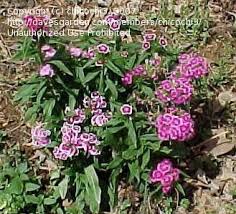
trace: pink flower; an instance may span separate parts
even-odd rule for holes
[[[100,92],[99,91],[95,91],[91,93],[91,98],[94,99],[98,99],[100,96]]]
[[[37,125],[36,127],[32,128],[31,132],[32,140],[32,144],[36,146],[42,147],[46,146],[51,143],[51,141],[49,137],[50,137],[51,133],[49,130],[44,129],[42,124]]]
[[[74,145],[70,144],[61,143],[59,146],[60,147],[55,147],[53,151],[54,157],[61,160],[67,160],[67,159],[76,155],[78,155],[79,152]]]
[[[163,185],[162,190],[164,194],[168,194],[170,192],[171,188],[171,186],[164,186]]]
[[[173,168],[172,162],[166,158],[159,163],[157,165],[151,172],[150,175],[150,182],[153,183],[157,183],[159,182],[161,184],[163,193],[166,194],[170,192],[173,185],[173,184],[179,180],[179,169],[175,168]]]
[[[92,155],[93,156],[97,156],[101,154],[101,151],[96,148],[96,146],[92,145],[91,144],[88,148],[88,154]]]
[[[85,98],[84,96],[83,103],[84,108],[89,108],[90,106],[91,101],[90,97],[86,96]]]
[[[166,39],[163,37],[162,37],[159,39],[159,43],[161,47],[165,48],[167,45],[168,44]]]
[[[145,50],[145,51],[151,48],[151,46],[150,42],[146,41],[143,41],[142,46],[143,50]]]
[[[159,66],[161,63],[161,57],[157,55],[158,56],[153,57],[155,58],[150,59],[149,63],[153,66]]]
[[[171,173],[173,176],[174,181],[178,181],[179,179],[180,170],[176,168],[173,168]]]
[[[110,51],[110,49],[108,45],[104,44],[101,44],[97,46],[98,52],[102,54],[108,54]]]
[[[45,65],[40,68],[39,75],[43,77],[45,76],[52,77],[56,74],[55,73],[51,65],[49,64],[47,64]]]
[[[182,77],[190,80],[194,79],[198,79],[208,74],[209,70],[209,63],[208,63],[206,58],[200,56],[200,55],[193,53],[188,54],[184,53],[179,56],[179,65],[172,71],[171,76],[172,77]]]
[[[95,51],[93,49],[89,48],[87,52],[87,58],[90,59],[94,59],[96,55]]]
[[[104,125],[110,120],[110,116],[105,113],[101,112],[103,113],[93,115],[91,119],[91,124],[94,126],[98,126],[100,127]]]
[[[133,82],[133,76],[132,72],[127,72],[127,74],[126,72],[122,78],[122,81],[123,85],[127,86],[132,84]]]
[[[121,24],[121,16],[117,14],[113,13],[108,15],[105,18],[106,24],[109,25],[109,26],[112,31],[116,31],[120,30]]]
[[[41,51],[44,55],[45,59],[49,59],[53,57],[56,53],[56,50],[52,47],[48,45],[45,45],[41,47]]]
[[[162,102],[164,103],[169,102],[179,105],[180,104],[187,104],[191,99],[193,92],[193,87],[189,80],[185,78],[177,78],[173,77],[173,78],[165,80],[162,81],[159,87],[156,91],[155,94],[157,98],[158,99]]]
[[[166,38],[165,37],[162,37],[159,39],[159,43],[161,47],[165,48],[167,45],[168,44]]]
[[[74,47],[70,47],[72,48],[69,48],[69,52],[71,56],[76,57],[81,57],[83,52],[82,49]]]
[[[133,111],[133,109],[131,105],[125,104],[122,106],[121,106],[120,110],[123,116],[124,115],[132,115]]]
[[[164,175],[161,171],[157,170],[153,170],[150,177],[150,181],[153,183],[160,182],[163,178]]]
[[[177,112],[165,113],[158,116],[156,120],[156,128],[159,139],[163,141],[172,140],[181,142],[184,141],[190,140],[194,136],[195,132],[194,126],[194,122],[191,118],[190,114],[183,111],[181,111]]]
[[[36,16],[28,15],[23,18],[24,23],[30,31],[35,33],[36,32],[40,30],[47,31],[48,31],[47,23],[49,19],[47,16]]]
[[[164,160],[160,163],[157,165],[157,170],[163,173],[164,174],[165,174],[171,171],[172,169],[172,163],[168,160],[164,159],[166,160]]]
[[[147,74],[147,72],[144,66],[145,65],[139,65],[135,67],[132,71],[133,76],[143,76]]]
[[[172,175],[170,174],[165,174],[165,175],[161,181],[161,183],[163,187],[167,186],[171,186],[174,180]]]
[[[156,34],[152,33],[146,33],[143,37],[144,41],[149,41],[147,42],[154,41],[156,38]]]
[[[112,31],[116,31],[120,30],[121,26],[121,21],[119,20],[115,20],[113,21],[109,24],[110,28]]]

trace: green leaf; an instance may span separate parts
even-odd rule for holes
[[[98,72],[94,72],[88,73],[84,79],[83,84],[85,84],[89,82],[95,78],[100,72],[99,70]]]
[[[81,83],[83,83],[85,78],[85,75],[82,67],[76,67],[76,77],[80,79]]]
[[[112,128],[109,127],[106,131],[107,134],[114,134],[120,131],[126,127],[124,126],[120,126],[116,127],[110,127]]]
[[[106,64],[105,63],[106,67],[119,76],[123,76],[123,74],[119,68],[115,65],[114,65],[112,61],[108,60]]]
[[[142,162],[141,169],[144,170],[145,169],[147,165],[150,160],[150,150],[147,150],[144,154],[142,158]]]
[[[136,64],[138,65],[142,63],[144,60],[145,62],[145,58],[146,60],[150,54],[148,53],[144,53],[140,55]]]
[[[89,205],[92,212],[93,213],[98,213],[100,208],[101,198],[101,191],[98,180],[98,177],[94,168],[93,165],[88,166],[90,167],[85,168],[85,173],[87,180],[87,184],[89,189],[86,190],[89,191],[89,195],[91,198],[90,203]],[[87,193],[88,195],[88,192]]]
[[[39,105],[47,89],[47,86],[45,86],[41,88],[37,95],[37,99],[36,101]]]
[[[58,186],[60,195],[61,197],[61,199],[65,199],[68,189],[69,178],[70,177],[66,175],[64,179],[60,182]]]
[[[185,196],[185,192],[181,184],[177,183],[176,182],[176,187],[179,192],[184,196]]]
[[[40,188],[40,185],[33,183],[26,183],[25,186],[25,191],[28,192],[34,191]]]
[[[92,65],[98,60],[96,59],[92,59],[94,60],[89,60],[83,67],[83,69],[90,67],[92,66],[90,65]]]
[[[65,73],[71,76],[73,76],[73,74],[66,66],[62,61],[58,60],[52,60],[54,61],[50,61],[49,63],[54,65],[59,69]]]
[[[69,97],[69,105],[70,109],[74,109],[76,105],[76,101],[77,103],[75,96],[70,94]]]
[[[42,198],[41,197],[37,197],[34,195],[26,195],[24,196],[26,203],[31,204],[29,203],[33,204],[37,204],[37,205],[41,204],[42,200]]]
[[[69,88],[68,88],[61,78],[57,75],[55,79],[57,82],[58,83],[63,87],[68,94],[72,94],[75,95],[75,93]]]
[[[43,114],[47,117],[50,117],[52,114],[52,112],[55,106],[56,100],[52,98],[50,99],[45,101],[44,104]]]
[[[23,191],[23,183],[20,178],[21,177],[16,176],[18,177],[13,178],[10,184],[9,189],[10,192],[15,194],[19,194],[18,195],[22,193]]]
[[[137,151],[134,146],[135,145],[131,145],[129,148],[122,153],[122,158],[126,160],[132,160],[136,158],[137,156]]]
[[[146,135],[142,135],[141,138],[142,140],[151,141],[158,141],[157,135],[155,134],[144,134]]]
[[[16,94],[14,98],[14,101],[18,101],[24,98],[24,100],[27,96],[27,100],[29,100],[31,96],[35,93],[37,85],[38,84],[26,84],[22,86],[21,86],[17,93]]]
[[[128,127],[128,131],[129,129],[128,134],[128,135],[131,141],[135,147],[136,149],[137,147],[137,139],[136,132],[134,127],[133,122],[132,120],[129,120]]]
[[[123,161],[124,160],[120,157],[117,157],[111,161],[107,167],[107,169],[113,169],[118,167]]]
[[[132,179],[135,178],[136,178],[139,184],[140,180],[140,170],[138,160],[136,160],[136,161],[130,164],[129,162],[128,166],[130,171],[130,181],[134,180]]]
[[[57,199],[50,197],[49,198],[45,198],[44,200],[44,204],[47,205],[52,205],[56,203],[57,201]]]
[[[33,119],[36,119],[37,113],[39,109],[39,106],[37,105],[35,105],[27,109],[27,112],[26,110],[24,117],[25,115],[25,121],[31,121],[29,120],[33,121]]]
[[[147,86],[143,85],[142,86],[142,92],[150,98],[154,98],[154,94],[153,89]]]
[[[127,70],[132,69],[134,67],[137,56],[137,54],[134,54],[129,60],[127,66],[126,65]]]
[[[106,82],[107,85],[112,94],[112,95],[114,98],[115,99],[119,98],[118,97],[118,92],[116,88],[116,85],[109,79],[107,79]]]

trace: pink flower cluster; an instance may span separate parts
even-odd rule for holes
[[[68,49],[71,56],[77,58],[92,59],[94,59],[96,55],[95,51],[93,50],[95,49],[90,48],[87,50],[82,50],[81,48],[73,47],[69,47]]]
[[[188,103],[191,99],[193,91],[193,87],[190,81],[186,78],[177,78],[173,77],[162,81],[160,85],[156,91],[155,94],[157,98],[158,99],[162,102],[165,103],[170,102],[178,105],[180,104],[184,104]]]
[[[45,16],[38,16],[28,15],[23,18],[23,20],[25,25],[30,31],[34,33],[40,30],[42,30],[48,32],[47,22],[48,24],[49,17]]]
[[[112,31],[119,31],[121,27],[121,16],[117,14],[113,13],[110,14],[105,17],[105,21],[106,23]]]
[[[157,117],[155,125],[156,129],[159,139],[163,141],[167,141],[172,140],[181,142],[189,140],[193,137],[195,133],[194,126],[194,122],[192,119],[190,114],[182,110],[175,109],[160,115]]]
[[[132,85],[133,81],[134,76],[135,77],[138,77],[145,76],[147,73],[146,69],[144,65],[139,65],[137,66],[133,69],[132,70],[125,73],[121,80],[122,80],[123,85],[128,86],[128,85]]]
[[[56,159],[66,160],[69,158],[77,155],[82,151],[91,155],[99,155],[100,151],[96,148],[98,144],[99,146],[100,142],[95,134],[91,133],[83,132],[82,134],[81,130],[81,126],[77,125],[76,125],[84,120],[84,116],[82,116],[80,120],[76,119],[73,122],[73,119],[69,118],[70,123],[66,122],[64,122],[62,129],[61,127],[62,138],[62,142],[59,146],[54,148],[53,153]],[[79,111],[81,110],[76,109]]]
[[[36,146],[42,147],[46,146],[51,143],[50,137],[51,133],[50,131],[45,129],[44,127],[43,129],[43,124],[40,124],[36,126],[37,127],[32,128],[31,132],[32,140],[32,144]]]
[[[103,112],[103,108],[104,110],[107,106],[107,103],[105,99],[105,97],[101,96],[99,92],[97,91],[93,91],[95,92],[92,92],[90,97],[85,97],[83,101],[83,104],[85,108],[90,109],[92,114],[91,123],[94,126],[98,126],[100,127],[106,124],[111,118],[111,113],[106,111],[107,112]]]
[[[159,182],[161,184],[163,193],[167,194],[168,193],[170,192],[173,185],[173,184],[179,180],[179,176],[180,172],[179,169],[173,167],[171,160],[165,159],[158,163],[157,166],[151,171],[150,178],[150,182],[153,183],[157,183]]]
[[[83,105],[84,109],[78,108],[73,111],[73,115],[68,117],[64,123],[61,129],[62,137],[62,143],[57,147],[55,147],[53,152],[55,157],[59,159],[66,160],[71,157],[78,155],[80,151],[82,151],[91,155],[99,155],[100,151],[96,148],[100,143],[96,135],[92,133],[82,132],[82,126],[86,119],[86,110],[90,110],[92,115],[91,120],[91,124],[94,126],[98,126],[100,127],[106,124],[111,118],[111,113],[102,111],[107,107],[107,103],[105,99],[97,90],[91,93],[90,97],[85,97],[83,101]]]
[[[184,53],[179,56],[179,64],[174,70],[171,75],[172,76],[178,76],[187,78],[191,80],[194,79],[198,79],[208,74],[209,70],[209,64],[206,58],[203,57],[195,53],[189,53],[191,54]]]

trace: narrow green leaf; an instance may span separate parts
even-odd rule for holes
[[[70,177],[66,175],[64,179],[60,182],[58,186],[60,195],[61,197],[61,199],[65,199],[68,189],[69,178]]]
[[[123,75],[120,69],[115,65],[114,65],[112,61],[108,60],[106,64],[105,63],[106,67],[119,76],[123,76]]]
[[[84,72],[82,67],[76,67],[76,77],[79,78],[81,83],[83,83],[85,78]]]
[[[185,192],[181,184],[177,183],[176,182],[176,187],[179,192],[184,196],[185,196]]]
[[[71,76],[73,76],[73,74],[66,66],[62,61],[58,60],[53,60],[48,63],[55,65],[58,69],[59,69],[65,73]]]
[[[128,131],[129,129],[128,134],[128,135],[131,141],[135,147],[136,149],[137,147],[137,137],[136,132],[134,127],[133,122],[132,120],[129,120],[128,127]]]
[[[27,112],[26,110],[24,117],[25,115],[25,121],[32,121],[36,116],[35,115],[37,114],[39,107],[38,105],[35,105],[27,109]]]
[[[39,105],[41,101],[47,89],[47,88],[45,85],[44,88],[43,86],[39,92],[38,92],[36,101]]]
[[[76,101],[77,103],[75,96],[70,94],[69,97],[69,105],[70,109],[74,109],[76,105]]]
[[[87,74],[83,82],[83,84],[85,84],[89,82],[95,78],[100,72],[100,71],[96,72],[92,72]]]
[[[144,170],[145,169],[147,165],[150,160],[150,150],[147,150],[144,154],[142,158],[142,162],[141,169]]]
[[[50,99],[45,101],[44,104],[43,114],[47,117],[50,117],[52,114],[52,112],[55,106],[56,100],[52,98]]]
[[[93,213],[98,213],[100,208],[101,198],[101,190],[99,184],[98,177],[94,168],[93,165],[88,166],[90,167],[85,168],[85,173],[87,180],[91,199],[90,208]],[[94,198],[94,202],[93,200]]]
[[[114,98],[115,99],[119,98],[118,97],[118,92],[116,88],[116,85],[109,79],[107,79],[106,82],[107,85],[112,94],[112,95]]]
[[[134,67],[137,56],[137,54],[134,54],[129,60],[127,66],[126,67],[128,70],[133,68]]]

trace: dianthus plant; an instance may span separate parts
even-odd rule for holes
[[[64,165],[65,169],[62,173],[70,178],[70,189],[76,183],[76,191],[67,196],[74,202],[74,206],[88,207],[92,213],[97,213],[102,209],[101,202],[102,194],[109,195],[109,201],[103,203],[109,203],[111,210],[117,205],[118,201],[117,189],[121,179],[128,185],[133,185],[138,192],[148,194],[159,185],[164,195],[171,194],[176,191],[172,191],[181,179],[181,167],[176,164],[181,162],[181,158],[176,159],[171,155],[173,151],[173,145],[181,144],[194,138],[196,134],[196,128],[195,123],[189,111],[190,102],[194,94],[195,82],[207,75],[209,67],[206,59],[198,54],[172,47],[169,41],[163,36],[159,37],[152,32],[134,31],[134,40],[139,41],[130,43],[124,41],[117,35],[113,38],[93,37],[86,35],[75,39],[57,38],[49,35],[44,37],[30,38],[25,39],[16,58],[23,58],[28,57],[35,62],[37,68],[33,73],[31,78],[23,82],[14,99],[25,106],[25,119],[30,121],[32,126],[32,146],[50,151],[51,158],[58,160],[58,165]],[[117,33],[128,30],[128,26],[121,26],[121,20],[129,18],[114,14],[110,14],[106,17],[105,22],[110,30]],[[34,26],[29,21],[38,17],[26,16],[24,20],[29,31],[51,32],[47,26]]]

